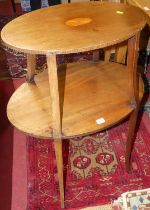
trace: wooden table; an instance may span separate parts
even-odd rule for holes
[[[62,154],[62,139],[84,135],[103,130],[119,122],[126,117],[130,115],[129,126],[129,131],[127,139],[126,151],[125,155],[127,170],[129,170],[129,164],[135,126],[139,108],[139,104],[143,94],[143,84],[137,73],[137,62],[139,38],[140,31],[144,26],[146,22],[144,13],[139,9],[131,6],[121,4],[113,3],[87,2],[89,3],[74,3],[61,5],[38,10],[19,17],[7,24],[3,29],[1,35],[5,45],[17,51],[23,52],[27,54],[27,65],[28,69],[27,80],[29,81],[20,86],[12,96],[8,104],[7,113],[9,119],[13,125],[21,131],[29,135],[42,138],[53,138],[54,140],[57,163],[60,192],[61,206],[64,207],[63,163]],[[98,62],[81,62],[61,65],[57,67],[56,55],[83,52],[103,48],[120,43],[128,39],[128,62],[127,66],[115,63],[102,61]],[[35,72],[35,54],[42,54],[46,55],[48,68],[42,73],[35,76],[33,82],[31,82]]]

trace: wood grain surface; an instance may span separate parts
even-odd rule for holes
[[[127,67],[123,65],[114,63],[102,62],[95,64],[84,62],[79,63],[69,64],[66,69],[64,65],[58,70],[59,84],[60,110],[62,121],[62,130],[61,137],[64,138],[75,136],[83,135],[101,130],[113,125],[128,115],[134,109],[130,105],[130,100],[128,92],[128,88]],[[10,100],[7,108],[8,118],[16,128],[29,135],[38,137],[47,138],[53,137],[52,126],[52,118],[49,88],[48,75],[47,71],[35,76],[35,84],[24,83],[13,95]],[[142,81],[140,79],[140,98],[142,97],[143,91]],[[98,125],[96,120],[102,118],[106,121]]]
[[[133,147],[135,139],[135,129],[136,127],[138,114],[140,106],[139,90],[139,76],[137,72],[138,51],[139,49],[140,32],[133,37],[128,40],[128,51],[127,64],[128,74],[129,90],[130,104],[133,108],[133,112],[131,114],[129,118],[128,127],[128,133],[127,137],[126,146],[125,158],[126,168],[127,172],[130,172],[131,168],[131,154]]]
[[[101,48],[115,44],[125,40],[134,35],[145,26],[145,14],[138,8],[123,4],[115,3],[87,2],[85,3],[78,3],[64,4],[38,10],[23,15],[13,20],[4,27],[1,33],[2,39],[5,44],[6,45],[11,48],[23,52],[37,54],[47,54],[51,53],[58,54],[63,54],[86,51]]]
[[[140,8],[141,9],[146,13],[148,17],[147,20],[150,26],[150,0],[127,0],[128,2],[129,3]]]

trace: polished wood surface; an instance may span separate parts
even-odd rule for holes
[[[124,42],[122,43],[115,48],[115,60],[114,58],[115,62],[116,62],[124,64],[126,63],[127,48],[127,42]]]
[[[147,20],[150,26],[150,0],[127,0],[127,2],[133,5],[138,7],[144,11],[147,15],[148,16]]]
[[[140,32],[133,37],[128,40],[128,51],[127,66],[128,72],[129,92],[128,90],[130,100],[130,104],[133,108],[133,111],[130,116],[129,121],[129,127],[127,139],[126,144],[125,161],[126,159],[126,168],[129,173],[130,169],[130,163],[131,153],[133,146],[135,138],[135,130],[137,119],[138,114],[140,105],[139,90],[139,78],[137,72],[137,66],[138,54],[139,46]]]
[[[58,86],[57,66],[56,59],[56,55],[47,55],[48,76],[48,78],[49,82],[47,83],[49,88],[48,91],[49,94],[50,92],[50,97],[47,104],[48,106],[47,108],[52,111],[51,112],[51,125],[49,124],[47,125],[52,127],[52,136],[54,139],[55,150],[57,166],[58,176],[60,192],[60,195],[61,207],[64,208],[64,192],[63,173],[63,159],[62,150],[61,131],[61,126],[60,107],[60,102]],[[51,105],[51,109],[50,108],[50,103]]]
[[[119,64],[103,62],[96,64],[87,63],[83,62],[84,63],[73,64],[69,64],[67,69],[63,66],[58,70],[59,78],[59,92],[61,107],[63,106],[63,110],[61,111],[62,119],[62,130],[61,137],[66,138],[74,136],[84,135],[88,133],[92,133],[101,130],[113,125],[128,115],[134,109],[130,104],[130,100],[128,92],[128,85],[127,70],[126,66]],[[11,121],[13,125],[23,132],[27,133],[28,135],[45,138],[53,137],[52,120],[52,106],[50,102],[49,90],[48,75],[47,71],[35,76],[35,84],[31,84],[25,83],[15,92],[9,101],[7,111],[9,120]],[[105,121],[101,124],[99,124],[95,121],[102,117]],[[141,97],[144,90],[141,87]],[[59,117],[55,119],[59,121]],[[64,78],[66,73],[66,79]]]
[[[86,51],[101,48],[115,44],[125,40],[135,35],[138,30],[144,27],[145,23],[145,14],[139,9],[128,5],[115,3],[87,2],[85,3],[76,3],[59,5],[41,9],[21,16],[8,23],[3,29],[1,34],[4,44],[11,48],[23,52],[37,54],[47,54],[49,53],[62,54]]]

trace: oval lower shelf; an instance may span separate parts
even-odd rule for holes
[[[62,138],[68,138],[70,137],[84,135],[103,130],[117,123],[131,113],[133,109],[130,105],[128,90],[127,67],[123,65],[109,62],[102,62],[95,64],[88,62],[75,63],[67,65],[67,69],[63,64],[58,70],[60,106],[60,110],[62,119]],[[7,115],[12,124],[21,131],[29,135],[42,138],[52,138],[52,132],[51,105],[49,91],[48,74],[46,70],[42,73],[38,74],[35,78],[35,84],[27,83],[22,84],[15,92],[10,99],[7,108]],[[143,83],[140,78],[140,101],[143,95]]]

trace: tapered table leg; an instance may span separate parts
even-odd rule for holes
[[[59,102],[58,80],[57,74],[57,70],[56,55],[47,55],[47,59],[48,71],[49,79],[50,93],[52,112],[52,117],[53,135],[55,147],[56,158],[58,174],[59,185],[60,191],[60,195],[61,207],[64,208],[64,192],[63,173],[63,163],[62,148],[61,129],[60,109]]]
[[[111,47],[107,47],[105,50],[104,59],[107,63],[108,62],[110,61],[111,52],[115,50],[114,49],[111,45]]]
[[[26,78],[28,82],[32,82],[35,74],[36,62],[36,55],[32,54],[27,54],[27,73]]]
[[[137,119],[139,108],[139,76],[137,72],[137,65],[138,53],[139,41],[140,33],[137,33],[136,35],[128,40],[128,57],[127,64],[128,70],[129,84],[129,88],[130,106],[134,107],[133,108],[133,111],[130,116],[129,123],[129,128],[126,146],[126,152],[125,156],[126,164],[126,168],[129,173],[130,169],[130,160],[134,139],[135,130]]]
[[[93,50],[93,60],[92,58],[93,62],[95,62],[95,63],[99,61],[99,50],[95,50],[94,52]]]
[[[126,43],[122,43],[118,45],[115,50],[115,59],[114,60],[115,62],[125,64],[126,62],[126,57],[127,47]]]

